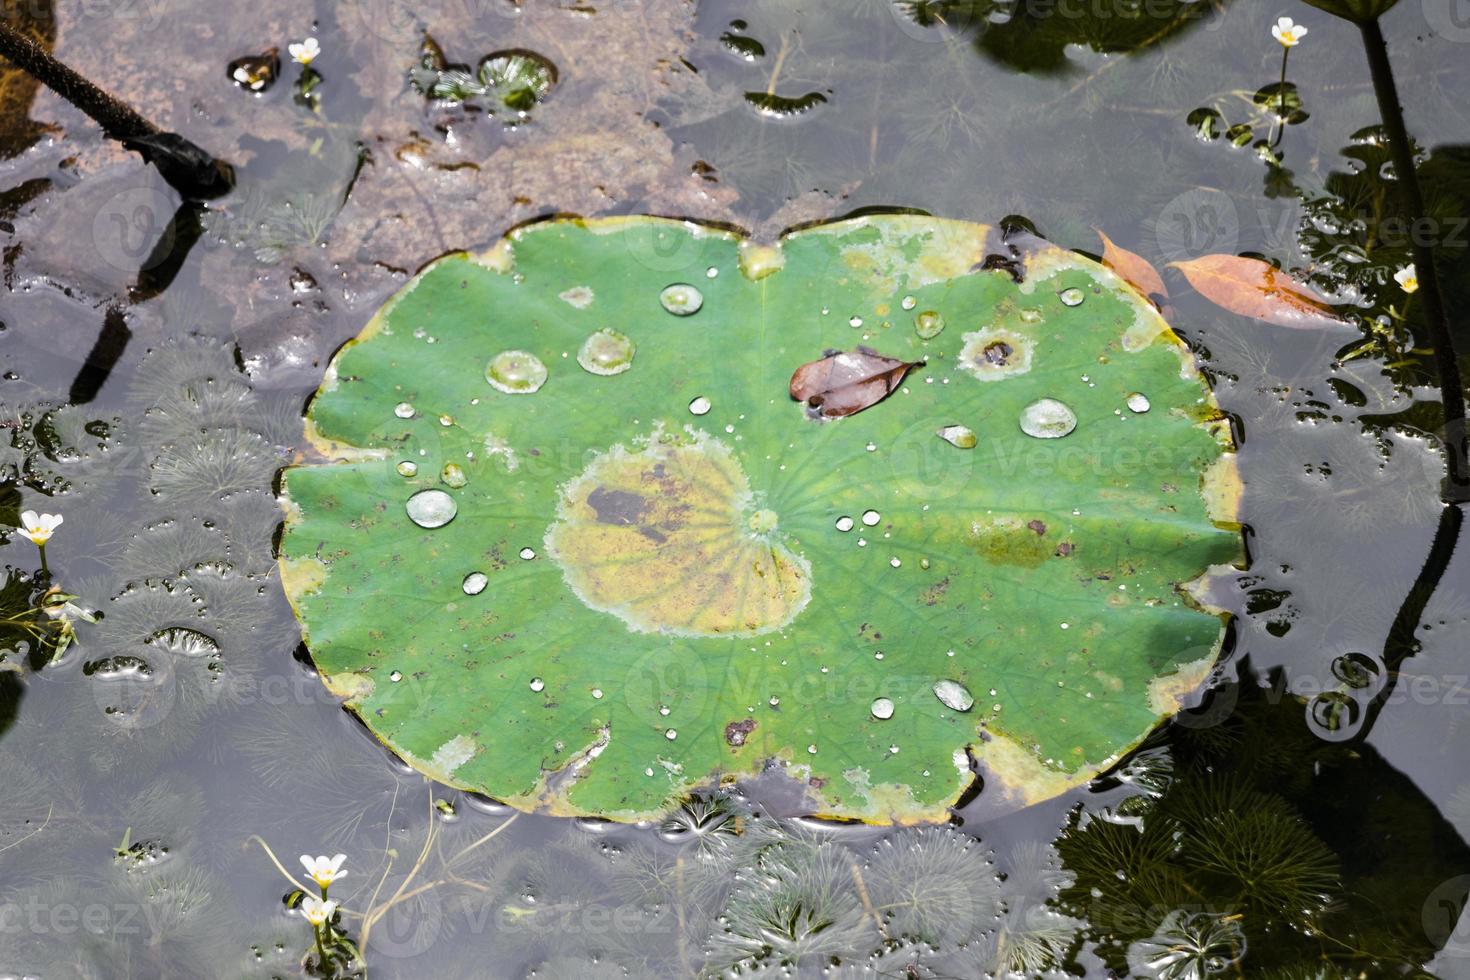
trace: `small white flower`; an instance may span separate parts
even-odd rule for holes
[[[324,900],[315,896],[305,895],[302,900],[300,908],[307,919],[313,926],[319,927],[327,923],[332,917],[339,904],[333,900]]]
[[[48,542],[56,528],[63,523],[63,515],[39,514],[34,511],[28,510],[21,514],[22,527],[18,530],[38,546],[43,546]]]
[[[1418,290],[1419,284],[1415,265],[1412,263],[1394,272],[1394,278],[1405,292],[1412,294]]]
[[[345,854],[340,853],[330,858],[324,855],[313,858],[309,855],[301,855],[300,859],[310,878],[317,884],[323,888],[327,887],[334,881],[346,876],[348,872],[341,867],[346,858]]]
[[[320,53],[320,46],[318,40],[314,37],[308,37],[302,42],[288,44],[288,52],[294,61],[303,65],[309,65]]]
[[[1308,27],[1294,24],[1292,18],[1282,16],[1272,28],[1272,36],[1283,46],[1289,48],[1297,45],[1308,32]]]

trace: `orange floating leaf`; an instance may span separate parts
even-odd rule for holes
[[[1172,263],[1198,292],[1213,303],[1231,312],[1290,328],[1309,329],[1348,325],[1323,299],[1282,271],[1260,259],[1220,254]]]
[[[1094,229],[1102,241],[1104,248],[1102,256],[1103,264],[1109,268],[1146,298],[1153,299],[1156,295],[1168,299],[1168,292],[1162,277],[1151,263],[1140,255],[1116,245],[1101,229]]]
[[[801,365],[793,374],[789,385],[791,398],[806,403],[811,417],[830,419],[851,415],[870,407],[888,396],[918,362],[908,362],[882,355],[869,348],[860,346],[851,352],[829,351],[819,360]]]

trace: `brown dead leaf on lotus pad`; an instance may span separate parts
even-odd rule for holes
[[[882,355],[868,347],[860,346],[851,352],[829,351],[819,360],[803,364],[793,373],[790,383],[790,397],[806,404],[812,418],[833,419],[848,416],[864,410],[884,399],[896,389],[908,372],[920,362],[908,362]]]

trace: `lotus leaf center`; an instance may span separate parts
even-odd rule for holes
[[[798,615],[810,599],[810,565],[781,542],[776,512],[758,506],[743,469],[727,447],[703,433],[687,438],[656,432],[645,447],[634,451],[619,445],[593,459],[584,471],[561,489],[557,521],[549,530],[545,540],[567,583],[588,607],[617,616],[633,631],[699,637],[748,636],[784,628]]]

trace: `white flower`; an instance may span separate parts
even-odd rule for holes
[[[56,528],[63,523],[63,515],[39,514],[34,511],[28,510],[21,514],[22,525],[19,530],[34,543],[39,546],[43,546],[48,542]]]
[[[320,53],[320,46],[318,40],[314,37],[308,37],[302,42],[288,44],[288,52],[294,61],[303,65],[309,65]]]
[[[1297,45],[1308,32],[1308,27],[1301,25],[1296,25],[1291,18],[1282,16],[1272,28],[1272,36],[1283,46],[1289,48]]]
[[[313,858],[309,855],[301,855],[300,859],[308,874],[313,881],[324,889],[334,881],[346,876],[348,871],[340,869],[347,856],[340,853],[330,858],[324,855]]]
[[[1394,272],[1394,278],[1405,292],[1411,294],[1417,291],[1419,284],[1415,265],[1412,263]]]
[[[333,900],[324,900],[315,896],[305,895],[302,900],[300,908],[307,919],[313,926],[319,927],[327,923],[332,917],[339,904]]]

